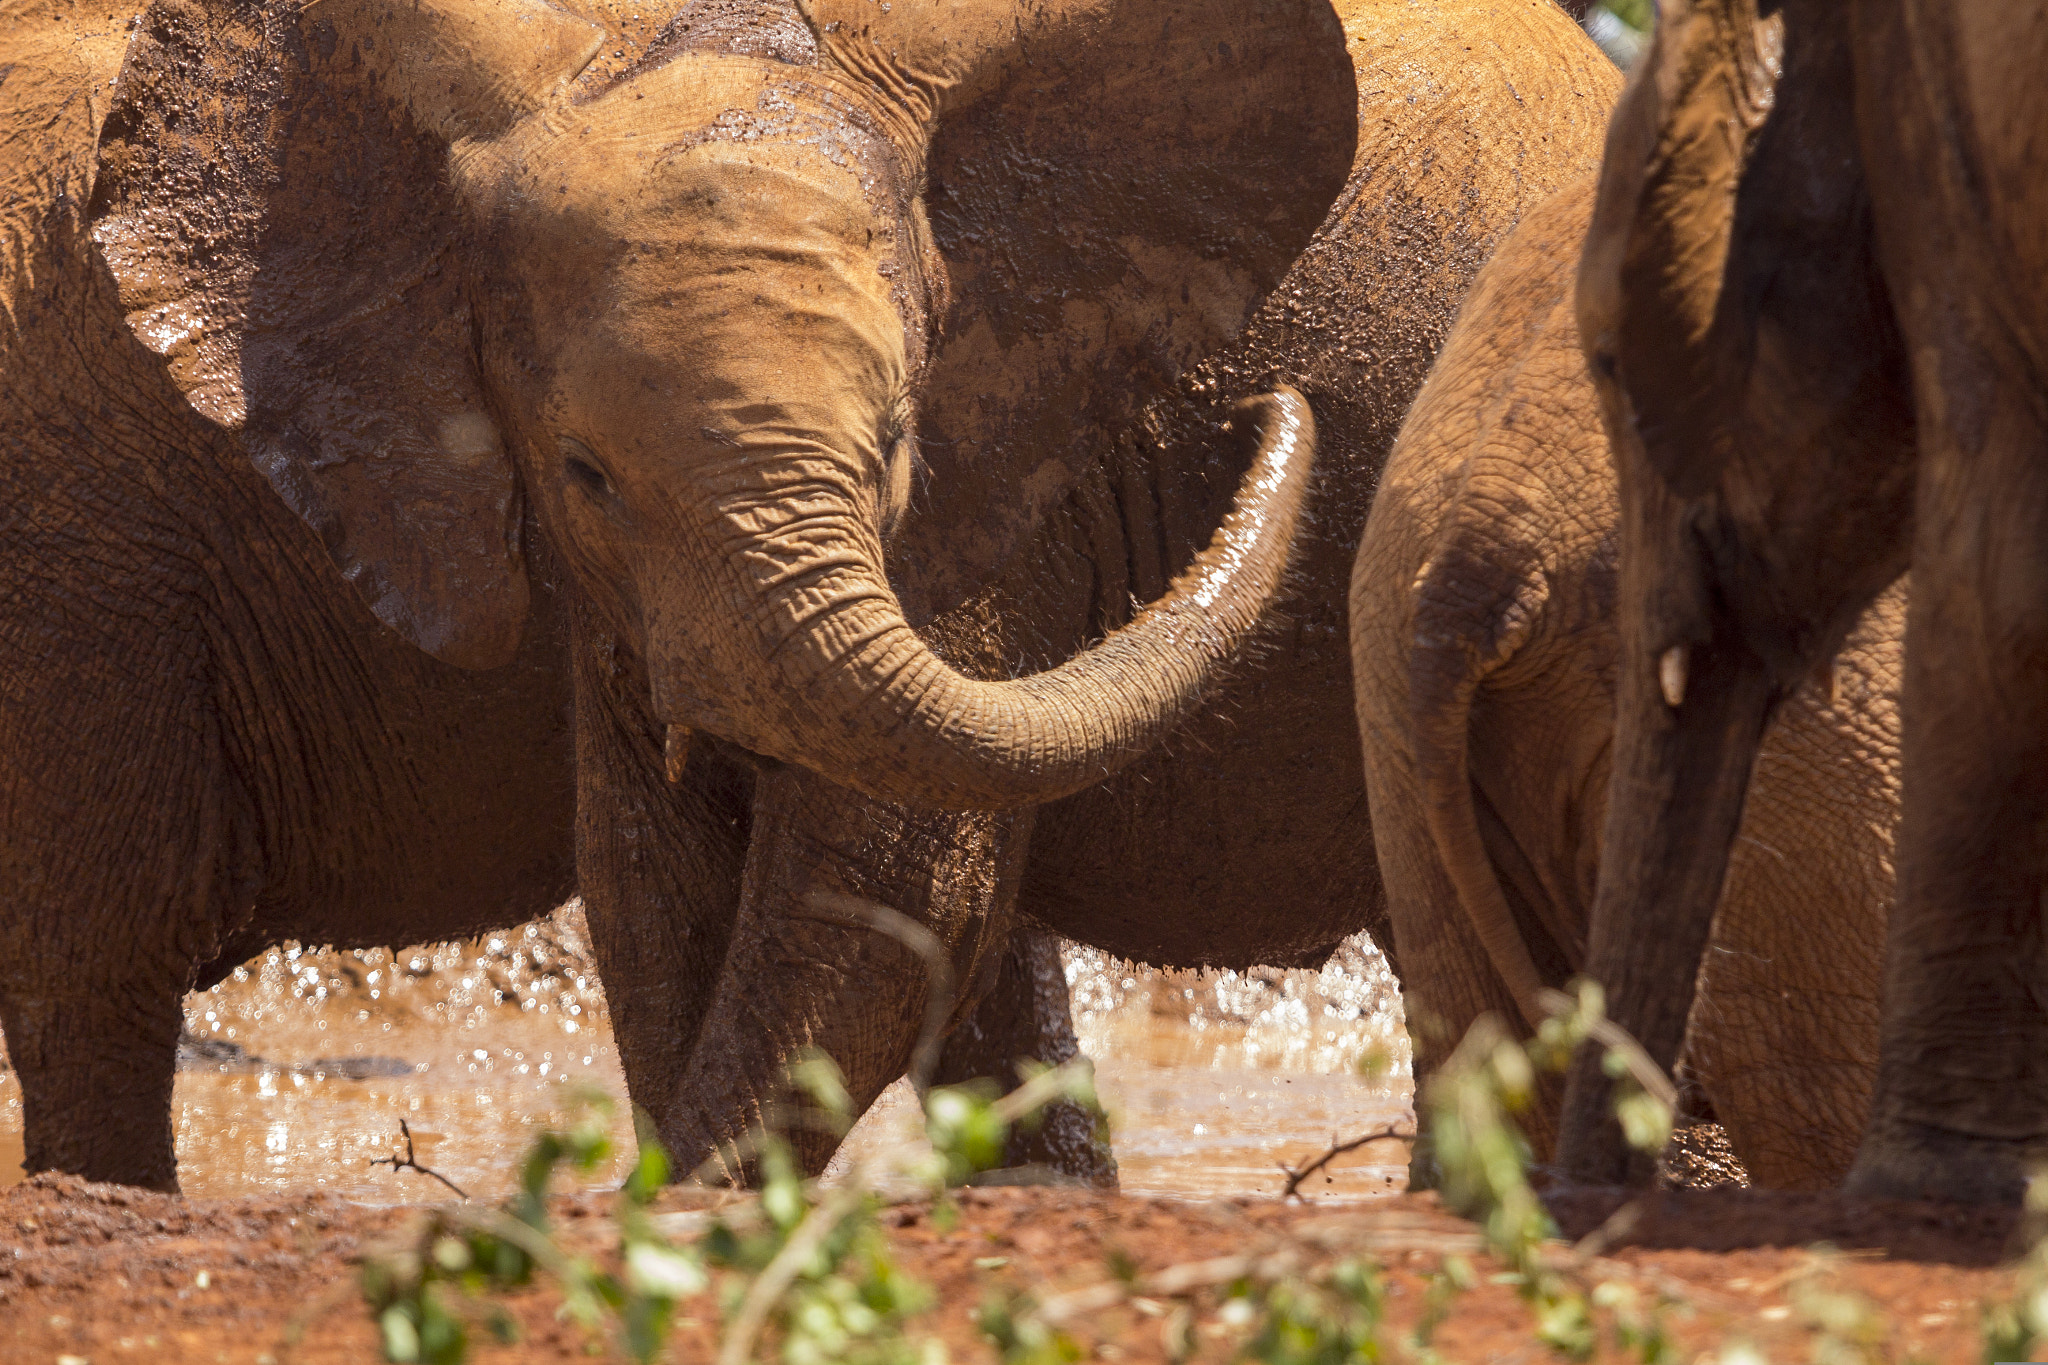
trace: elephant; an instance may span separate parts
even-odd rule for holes
[[[1239,467],[1216,442],[1214,414],[1238,395],[1286,383],[1306,397],[1317,426],[1317,462],[1287,572],[1257,634],[1187,719],[1111,780],[1020,812],[948,817],[849,798],[844,789],[793,766],[755,777],[750,842],[732,845],[744,879],[705,919],[736,905],[733,946],[705,1015],[672,1019],[665,1031],[699,1030],[689,1073],[630,1078],[635,1096],[675,1097],[652,1111],[666,1144],[686,1162],[716,1151],[757,1115],[773,1066],[801,1045],[820,1046],[841,1064],[858,1107],[904,1071],[925,1006],[926,976],[906,953],[821,909],[861,898],[908,914],[956,953],[955,980],[974,980],[971,955],[992,943],[1005,953],[987,1002],[1034,992],[1046,1008],[1030,1012],[983,1005],[956,1027],[935,1075],[941,1080],[1068,1054],[1066,1007],[1056,959],[1043,937],[991,938],[1019,925],[1165,966],[1314,965],[1361,928],[1385,942],[1384,900],[1372,844],[1355,836],[1367,804],[1352,711],[1344,587],[1384,456],[1474,273],[1524,212],[1558,186],[1591,173],[1620,74],[1555,5],[1347,0],[1336,7],[1356,94],[1344,117],[1357,146],[1335,206],[1242,333],[1153,400],[1073,486],[1049,498],[1045,520],[1015,555],[920,629],[1003,673],[1059,659],[1126,619],[1132,597],[1155,593],[1192,551]],[[1011,1158],[1048,1161],[1072,1176],[1110,1178],[1078,1117],[1060,1139]],[[953,512],[935,472],[929,512],[912,502],[901,551]],[[799,1138],[800,1158],[813,1170],[831,1153],[830,1133]],[[654,901],[617,897],[607,915]]]
[[[1283,572],[1313,454],[1313,424],[1297,396],[1254,398],[1220,451],[1246,475],[1221,529],[1155,602],[1045,672],[969,677],[921,642],[883,571],[885,537],[903,535],[904,597],[943,590],[924,566],[1004,555],[1122,411],[1231,334],[1308,240],[1350,165],[1352,78],[1333,16],[1315,0],[1244,6],[893,7],[826,14],[685,7],[629,61],[601,23],[531,0],[161,1],[130,23],[68,0],[37,0],[5,18],[6,264],[0,267],[0,574],[10,589],[0,614],[0,1017],[24,1091],[27,1168],[175,1189],[169,1108],[181,995],[285,937],[350,946],[461,936],[529,918],[583,888],[635,1095],[691,1045],[734,933],[747,830],[796,817],[807,774],[834,776],[815,837],[878,829],[855,812],[897,796],[974,812],[1033,803],[1102,781],[1188,711],[1255,627]],[[880,853],[964,904],[1013,870],[1002,829],[958,848],[905,827]],[[1048,1011],[1042,942],[1009,939],[992,933],[983,994],[1003,1009]],[[1086,96],[1119,144],[1079,147],[1044,102]],[[909,495],[963,471],[952,523]],[[996,1033],[964,1026],[949,1065],[968,1066]],[[943,212],[927,211],[926,176],[949,178]],[[1202,76],[1185,98],[1161,71]]]
[[[1614,988],[1615,1016],[1660,1057],[1675,1048],[1683,980],[1696,964],[1759,731],[1871,600],[1911,569],[1901,708],[1902,796],[1875,1093],[1846,1189],[1871,1196],[2011,1203],[2048,1140],[2048,1013],[2042,1009],[2041,780],[2039,497],[2043,391],[2036,362],[2044,322],[2038,160],[2026,131],[2041,126],[2042,94],[2019,74],[2041,55],[2041,10],[1884,2],[1763,7],[1717,1],[1668,5],[1653,52],[1613,124],[1578,288],[1580,326],[1614,443],[1622,496],[1622,663],[1608,845],[1628,851],[1602,868],[1588,961]],[[1586,1182],[1638,1177],[1604,1111],[1605,1078],[1582,1056],[1568,1085],[1559,1152],[1567,1175]]]
[[[1359,549],[1350,590],[1357,706],[1372,821],[1416,1055],[1418,1084],[1482,1012],[1531,1028],[1544,1017],[1537,996],[1584,973],[1615,739],[1620,491],[1573,310],[1576,266],[1592,215],[1596,182],[1591,174],[1533,210],[1481,272],[1390,454]],[[1863,1130],[1876,1069],[1882,950],[1899,782],[1897,698],[1906,602],[1901,584],[1866,611],[1824,677],[1804,678],[1765,732],[1678,1057],[1690,1107],[1719,1121],[1755,1185],[1820,1189],[1841,1181]],[[1553,1156],[1557,1092],[1524,1119],[1539,1161]]]

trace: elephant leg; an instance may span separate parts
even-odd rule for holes
[[[1376,796],[1371,810],[1376,844],[1383,852],[1382,870],[1387,890],[1391,937],[1383,946],[1400,987],[1412,1050],[1418,1133],[1411,1155],[1410,1188],[1433,1188],[1439,1180],[1423,1101],[1435,1076],[1476,1021],[1489,1014],[1518,1036],[1527,1034],[1514,994],[1491,961],[1425,828],[1420,803],[1383,802]],[[1539,1102],[1519,1117],[1537,1161],[1547,1162],[1554,1147],[1561,1085],[1542,1077]],[[1550,947],[1539,935],[1534,942]]]
[[[2048,411],[2041,361],[2048,348],[2048,244],[2036,228],[2048,212],[2038,141],[2022,133],[2048,121],[2048,93],[2034,77],[2038,45],[2011,43],[2005,16],[1990,7],[1894,3],[1860,6],[1856,16],[1859,116],[1885,271],[1912,366],[1919,452],[1902,708],[1903,793],[1896,896],[1888,937],[1877,1089],[1848,1187],[1877,1196],[2018,1202],[2028,1170],[2048,1149],[2048,691]]]
[[[2048,936],[2044,929],[2044,894],[2048,894],[2048,707],[2048,602],[2020,606],[2023,581],[2037,598],[2048,581],[2048,557],[2033,510],[2048,504],[2048,479],[2034,479],[2031,491],[2004,490],[1972,507],[1973,534],[1923,538],[1915,562],[1907,641],[1903,731],[1905,803],[1899,835],[1898,893],[1890,921],[1876,1095],[1849,1185],[1858,1192],[1889,1197],[1993,1201],[2018,1199],[2028,1168],[2048,1145]],[[2034,448],[2048,453],[2048,431]]]
[[[1976,1201],[2018,1200],[2028,1168],[2048,1146],[2048,781],[2048,545],[2040,535],[2039,508],[2048,505],[2048,430],[2030,420],[2034,410],[2014,399],[1984,419],[1994,448],[1976,469],[1953,457],[1961,443],[1953,432],[1922,457],[1944,463],[1922,476],[1903,686],[1903,810],[1899,832],[1898,891],[1889,926],[1877,1086],[1868,1129],[1851,1173],[1850,1188],[1872,1195]]]
[[[932,1079],[938,1084],[955,1084],[983,1077],[994,1078],[1008,1091],[1022,1082],[1017,1063],[1026,1059],[1056,1066],[1081,1055],[1072,1022],[1067,981],[1056,935],[1021,922],[1013,929],[996,965],[993,985],[947,1039]],[[1008,1166],[1043,1165],[1084,1184],[1114,1189],[1119,1176],[1101,1109],[1066,1099],[1043,1109],[1035,1125],[1012,1131],[1004,1158]]]
[[[234,845],[211,706],[168,679],[153,704],[81,667],[68,674],[50,673],[48,692],[10,697],[0,724],[0,943],[0,1024],[23,1091],[26,1171],[63,1171],[93,1179],[175,1192],[177,1175],[171,1107],[182,994],[193,984],[196,963],[214,957],[223,939]],[[148,740],[106,755],[89,737],[105,733],[105,715],[124,716],[123,733]],[[73,745],[48,743],[55,736],[87,736]]]
[[[1513,838],[1465,773],[1457,774],[1460,785],[1471,787],[1470,866],[1454,870],[1430,826],[1430,806],[1413,755],[1367,700],[1361,702],[1371,826],[1386,890],[1390,933],[1381,944],[1400,985],[1412,1050],[1419,1129],[1411,1158],[1410,1187],[1429,1188],[1438,1180],[1423,1100],[1433,1077],[1477,1020],[1489,1014],[1520,1035],[1527,1033],[1522,1008],[1479,932],[1460,888],[1478,888],[1502,911],[1547,985],[1559,985],[1571,975],[1571,963],[1519,890],[1517,879],[1502,875],[1502,852],[1514,846]],[[1521,1117],[1538,1161],[1547,1161],[1553,1147],[1560,1088],[1546,1079],[1542,1101]]]
[[[679,783],[668,783],[662,731],[592,650],[576,649],[577,742],[577,865],[588,926],[629,1094],[637,1105],[651,1105],[681,1086],[723,968],[739,906],[751,812],[752,776],[702,737],[693,743]]]
[[[972,1004],[971,991],[996,975],[982,968],[1006,939],[1030,815],[936,814],[909,810],[859,796],[802,770],[783,768],[757,778],[747,865],[731,949],[687,1075],[652,1112],[659,1133],[683,1172],[694,1168],[765,1120],[782,1119],[804,1170],[820,1172],[838,1145],[839,1136],[802,1109],[773,1112],[785,1092],[786,1067],[802,1049],[817,1048],[842,1070],[857,1113],[908,1068],[928,1008],[930,970],[918,951],[833,907],[831,899],[850,897],[894,910],[934,935],[955,984],[951,1024]]]
[[[1831,1189],[1845,1176],[1866,1124],[1877,1063],[1885,916],[1890,903],[1899,776],[1896,710],[1889,704],[1900,670],[1906,591],[1901,583],[1880,598],[1836,657],[1825,693],[1811,680],[1781,707],[1761,745],[1686,1032],[1685,1061],[1756,1186],[1783,1189]]]
[[[178,1188],[172,1110],[176,1049],[183,1016],[176,987],[140,990],[132,980],[96,989],[90,980],[76,980],[62,993],[33,995],[12,989],[0,1001],[0,1021],[23,1092],[25,1131],[24,1170],[73,1172],[89,1179],[175,1192]]]

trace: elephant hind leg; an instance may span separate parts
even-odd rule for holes
[[[932,1080],[939,1084],[954,1084],[991,1077],[1007,1092],[1023,1082],[1017,1068],[1021,1059],[1059,1066],[1081,1055],[1071,1016],[1067,982],[1056,936],[1021,923],[1012,932],[996,966],[994,982],[972,1012],[948,1037]],[[1035,1124],[1012,1131],[1005,1155],[1006,1166],[1047,1166],[1064,1177],[1097,1187],[1116,1188],[1118,1171],[1101,1109],[1064,1099],[1044,1109]]]
[[[116,669],[96,654],[0,677],[0,1027],[23,1090],[25,1167],[175,1192],[177,1186],[171,1105],[182,996],[193,984],[196,964],[216,958],[229,935],[232,906],[250,894],[232,880],[247,851],[236,840],[235,799],[211,705],[187,660]],[[118,717],[125,729],[110,736],[109,717]],[[149,676],[154,692],[131,682]]]

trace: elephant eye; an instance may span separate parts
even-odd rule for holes
[[[587,446],[574,438],[565,436],[557,439],[563,459],[564,474],[568,481],[599,497],[616,501],[618,494],[610,479],[596,462],[593,454]]]

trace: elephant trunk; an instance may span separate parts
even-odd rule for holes
[[[1673,646],[1644,630],[1628,628],[1625,612],[1623,665],[1599,881],[1591,916],[1586,974],[1604,988],[1609,1017],[1635,1037],[1653,1060],[1669,1073],[1681,1049],[1731,850],[1740,825],[1758,744],[1781,695],[1771,670],[1733,630],[1717,630],[1707,643]],[[1558,1164],[1566,1180],[1589,1185],[1644,1184],[1653,1173],[1654,1155],[1632,1155],[1613,1116],[1611,1084],[1597,1049],[1588,1045],[1572,1062],[1561,1119]]]
[[[749,617],[776,627],[756,631],[727,666],[739,673],[715,689],[730,699],[715,706],[656,704],[672,722],[704,725],[758,752],[807,767],[840,784],[881,799],[929,807],[996,810],[1049,801],[1099,782],[1145,751],[1193,708],[1208,681],[1249,636],[1280,583],[1308,483],[1315,436],[1308,406],[1299,393],[1285,388],[1246,405],[1259,435],[1257,453],[1231,511],[1211,543],[1162,598],[1104,641],[1047,672],[1007,682],[966,678],[936,655],[910,627],[884,574],[871,520],[847,512],[837,534],[821,534],[801,566],[774,574]],[[759,564],[760,547],[744,544],[734,558]]]

